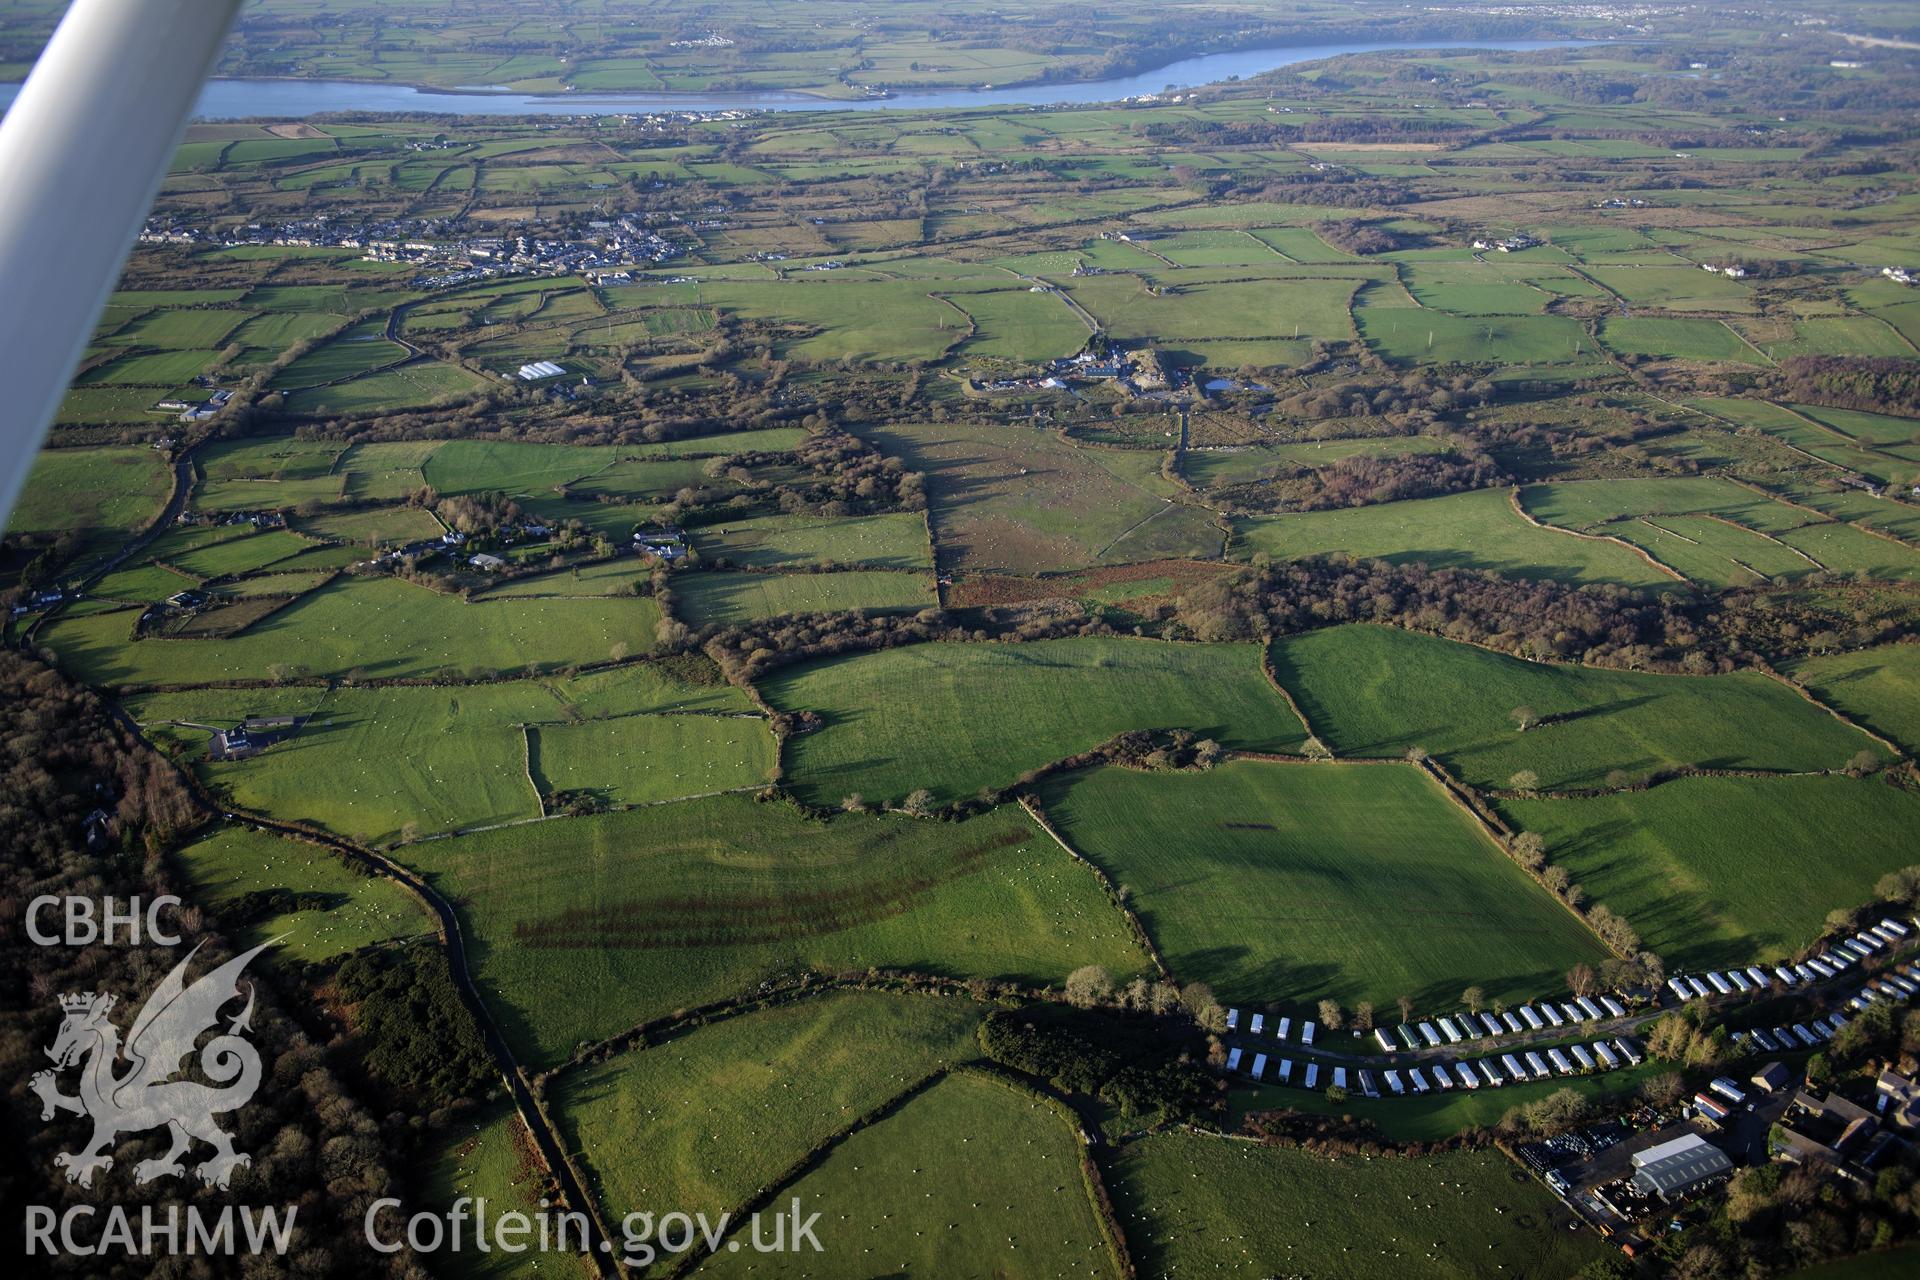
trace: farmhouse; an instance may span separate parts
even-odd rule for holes
[[[1798,1164],[1822,1163],[1838,1167],[1861,1153],[1879,1126],[1876,1117],[1864,1108],[1838,1095],[1829,1093],[1825,1099],[1817,1099],[1803,1090],[1796,1094],[1778,1126],[1778,1154],[1781,1159]]]
[[[670,562],[683,557],[687,552],[685,533],[675,527],[662,530],[634,532],[633,541],[636,551]],[[1259,1029],[1260,1016],[1255,1014],[1253,1030],[1257,1033]]]
[[[246,717],[232,729],[211,731],[208,757],[209,761],[234,761],[248,759],[297,731],[306,721],[306,716],[280,715],[260,717]]]
[[[484,553],[479,553],[469,557],[468,565],[486,572],[498,572],[506,568],[506,561],[499,557]]]
[[[1637,1153],[1631,1157],[1633,1185],[1644,1194],[1671,1201],[1715,1179],[1727,1176],[1732,1171],[1732,1164],[1725,1154],[1696,1134],[1688,1134]]]
[[[1920,1084],[1908,1077],[1887,1069],[1876,1080],[1876,1104],[1880,1113],[1889,1124],[1897,1128],[1909,1130],[1920,1129]]]

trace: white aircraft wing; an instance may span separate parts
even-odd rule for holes
[[[0,404],[0,526],[4,524],[163,178],[195,102],[242,0],[75,0],[0,125],[0,369],[7,396]]]

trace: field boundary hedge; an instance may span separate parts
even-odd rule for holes
[[[1153,939],[1106,871],[1071,845],[1049,822],[1037,798],[1029,794],[1020,796],[1019,802],[1036,824],[1074,860],[1092,873],[1105,892],[1110,902],[1126,921],[1136,940],[1150,959],[1163,980],[1173,980],[1173,974]]]
[[[1509,487],[1509,506],[1522,520],[1540,530],[1586,540],[1608,542],[1623,548],[1641,559],[1658,572],[1689,586],[1698,585],[1679,571],[1659,560],[1644,549],[1612,535],[1597,535],[1541,522],[1527,511],[1520,499],[1520,485]]]
[[[829,1136],[795,1161],[734,1210],[729,1220],[736,1225],[731,1237],[758,1213],[770,1207],[789,1186],[820,1166],[849,1138],[896,1114],[954,1073],[954,1068],[938,1067],[915,1083],[853,1120],[849,1125]],[[670,1280],[685,1276],[711,1255],[690,1249],[679,1256],[664,1274]]]

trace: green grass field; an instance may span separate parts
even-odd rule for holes
[[[906,1092],[935,1071],[979,1055],[972,1033],[985,1011],[970,1000],[851,992],[830,994],[735,1017],[562,1076],[554,1097],[569,1147],[583,1151],[594,1174],[594,1190],[612,1217],[662,1205],[714,1217],[732,1210],[853,1121]]]
[[[860,361],[937,358],[967,335],[968,316],[929,294],[927,282],[862,279],[835,273],[823,278],[772,282],[708,281],[701,288],[701,300],[737,317],[776,323],[791,334],[779,340],[776,350],[802,359]]]
[[[912,612],[938,605],[931,576],[919,573],[853,571],[815,574],[707,573],[681,576],[673,584],[675,612],[693,626],[738,623],[784,615],[855,610],[874,612]]]
[[[1911,830],[1920,818],[1920,800],[1878,779],[1857,780],[1836,776],[1774,779],[1686,779],[1638,793],[1583,800],[1502,802],[1511,821],[1546,837],[1550,860],[1566,865],[1592,896],[1624,914],[1672,970],[1771,960],[1787,956],[1820,935],[1828,909],[1868,903],[1878,876],[1914,860],[1895,833]]]
[[[424,479],[443,495],[499,491],[512,495],[548,491],[604,473],[618,474],[623,463],[713,457],[745,452],[791,450],[807,433],[794,428],[768,428],[688,438],[665,443],[612,446],[574,446],[513,441],[455,440],[442,443],[420,464]]]
[[[955,825],[892,817],[839,816],[826,823],[805,820],[788,807],[723,796],[608,815],[537,824],[411,846],[405,858],[460,902],[479,982],[519,1050],[544,1063],[563,1058],[581,1041],[598,1039],[673,1011],[748,992],[765,979],[806,966],[836,971],[877,966],[1054,983],[1089,962],[1131,976],[1145,964],[1093,876],[1073,863],[1017,809],[1010,808]]]
[[[1482,985],[1495,999],[1523,999],[1557,987],[1569,965],[1600,960],[1605,952],[1585,928],[1527,877],[1429,777],[1411,765],[1306,765],[1236,762],[1201,773],[1152,774],[1109,768],[1048,782],[1041,793],[1046,812],[1067,840],[1131,891],[1130,901],[1181,981],[1207,981],[1224,1000],[1301,1010],[1329,997],[1349,1006],[1368,999],[1384,1010],[1403,994],[1427,1010],[1451,1006],[1466,985]]]
[[[388,364],[405,353],[392,343],[382,342],[366,344],[377,349],[370,352],[351,352],[339,359],[343,365],[349,357],[378,369],[339,383],[315,386],[291,391],[282,404],[289,413],[316,415],[382,412],[422,408],[469,398],[497,384],[465,368],[433,360],[417,360],[382,368],[377,363]]]
[[[431,932],[434,924],[423,906],[393,881],[361,873],[320,847],[239,826],[225,826],[184,847],[177,855],[200,903],[230,910],[247,894],[275,888],[326,895],[326,906],[254,917],[233,936],[237,946],[250,946],[278,937],[273,954],[305,962],[318,962],[377,943]]]
[[[395,546],[438,537],[446,530],[429,512],[411,507],[394,507],[327,513],[308,520],[298,521],[301,531],[317,537],[333,539],[364,547]]]
[[[753,568],[785,568],[810,565],[856,565],[890,569],[931,570],[933,561],[922,516],[912,513],[891,513],[839,519],[805,516],[767,515],[703,526],[691,531],[696,550],[709,563],[722,559],[731,564]]]
[[[1403,437],[1390,436],[1346,438],[1277,445],[1251,445],[1237,448],[1187,451],[1181,458],[1182,470],[1191,483],[1203,488],[1249,483],[1291,473],[1295,469],[1324,467],[1351,457],[1401,456],[1440,452],[1446,448],[1446,441],[1425,436]]]
[[[950,299],[973,319],[976,332],[960,346],[961,355],[1036,362],[1073,354],[1085,343],[1088,330],[1058,297],[1021,290],[959,294]]]
[[[1116,1267],[1083,1181],[1079,1139],[1066,1116],[1052,1107],[975,1075],[948,1076],[896,1113],[846,1139],[823,1163],[793,1184],[792,1194],[822,1216],[816,1231],[824,1252],[805,1255],[808,1275],[852,1279],[878,1276],[986,1274],[1011,1280],[1075,1276],[1112,1277]],[[772,1264],[745,1247],[715,1255],[695,1272],[703,1278],[764,1274]],[[790,1256],[777,1269],[787,1272]]]
[[[547,1175],[524,1123],[508,1104],[500,1102],[459,1115],[433,1136],[424,1161],[420,1201],[382,1215],[378,1222],[382,1239],[400,1238],[404,1231],[403,1212],[416,1212],[429,1206],[444,1210],[462,1196],[484,1201],[487,1218],[491,1223],[508,1212],[537,1215],[544,1199],[540,1190]],[[468,1249],[443,1253],[441,1264],[448,1275],[467,1280],[507,1280],[527,1273],[530,1254]],[[568,1263],[556,1257],[549,1265],[558,1275],[570,1275]]]
[[[532,774],[546,794],[586,791],[612,804],[646,804],[762,785],[770,780],[776,763],[776,748],[764,720],[757,717],[694,715],[639,715],[541,727],[531,732]]]
[[[220,640],[129,639],[134,618],[118,613],[55,622],[42,637],[64,666],[99,685],[199,684],[254,679],[278,665],[297,675],[344,676],[356,672],[379,677],[549,669],[574,663],[604,661],[616,644],[637,655],[651,648],[659,610],[648,599],[462,601],[392,579],[335,581],[232,638]]]
[[[1825,702],[1896,743],[1910,755],[1920,755],[1920,644],[1895,644],[1852,652],[1805,658],[1783,665],[1787,673],[1808,687]]]
[[[1592,358],[1592,344],[1578,324],[1567,317],[1540,315],[1458,315],[1422,307],[1395,306],[1376,300],[1377,286],[1353,312],[1361,336],[1385,358],[1402,363],[1442,363],[1563,364]]]
[[[1753,291],[1749,286],[1721,275],[1704,272],[1695,267],[1673,266],[1598,266],[1587,269],[1591,277],[1633,305],[1676,311],[1742,312],[1752,309]]]
[[[538,816],[542,810],[526,772],[521,722],[559,719],[560,704],[548,689],[535,682],[520,681],[452,688],[208,690],[137,697],[127,703],[129,711],[148,729],[206,749],[205,731],[160,726],[178,721],[229,728],[247,715],[306,715],[312,718],[298,733],[248,760],[199,764],[200,774],[244,808],[315,824],[341,835],[373,843],[395,841],[409,826],[422,834]]]
[[[1764,363],[1764,357],[1718,319],[1657,316],[1636,316],[1631,318],[1609,317],[1601,325],[1601,336],[1608,348],[1618,355],[1636,355],[1657,358],[1708,361],[1731,361],[1755,364]]]
[[[1779,537],[1817,518],[1717,478],[1675,478],[1671,480],[1598,480],[1525,487],[1520,499],[1537,521],[1578,532],[1618,537],[1708,588],[1747,587],[1761,581],[1787,581],[1820,572],[1821,565]]]
[[[406,349],[384,338],[386,322],[383,317],[362,322],[297,359],[276,375],[270,385],[274,390],[297,390],[345,380],[397,362],[408,357]]]
[[[1699,677],[1632,673],[1573,665],[1528,662],[1445,640],[1386,627],[1354,626],[1321,630],[1276,642],[1272,654],[1278,677],[1294,694],[1309,722],[1338,753],[1378,758],[1399,756],[1418,745],[1471,785],[1500,788],[1522,769],[1535,773],[1544,789],[1599,787],[1615,769],[1636,776],[1675,766],[1786,771],[1840,768],[1872,740],[1829,717],[1778,682],[1749,673]],[[1521,733],[1509,712],[1530,707],[1542,723]]]
[[[86,373],[78,380],[80,386],[138,386],[169,390],[183,386],[209,368],[219,356],[219,352],[211,348],[129,353]]]
[[[1176,501],[1183,491],[1161,477],[1158,451],[1090,448],[1063,441],[1049,432],[997,425],[905,424],[861,429],[864,436],[928,477],[932,524],[945,567],[1029,573],[1162,558],[1218,555],[1221,538],[1210,511]],[[1168,417],[1160,430],[1171,432],[1176,424]]]
[[[118,540],[156,520],[165,504],[172,483],[163,459],[156,451],[138,446],[43,450],[36,458],[6,525],[7,532],[28,534],[77,533],[88,551],[105,551]]]
[[[143,562],[130,567],[122,567],[104,576],[94,584],[91,593],[96,599],[146,603],[155,603],[197,585],[199,580],[148,562]]]
[[[895,803],[923,786],[945,802],[970,796],[983,787],[1002,788],[1033,768],[1087,750],[1124,730],[1185,728],[1241,750],[1296,751],[1304,738],[1295,718],[1260,672],[1258,651],[1251,645],[1189,645],[1137,640],[1088,638],[1020,644],[923,644],[781,670],[762,682],[763,694],[782,711],[814,710],[824,715],[826,727],[791,740],[786,759],[789,780],[804,797],[827,805],[855,791],[873,802]]]
[[[650,571],[644,561],[632,556],[616,556],[615,558],[512,579],[487,588],[484,593],[484,599],[547,597],[604,597],[625,595],[646,585]]]
[[[1512,510],[1506,490],[1488,489],[1447,496],[1333,511],[1247,518],[1236,521],[1241,549],[1287,559],[1338,552],[1400,563],[1423,563],[1433,567],[1488,569],[1512,576],[1580,583],[1609,582],[1638,587],[1668,587],[1675,583],[1625,547],[1531,526]]]
[[[236,576],[258,571],[312,549],[314,543],[293,533],[281,530],[271,530],[209,543],[205,546],[166,556],[165,563],[169,566],[201,578]]]
[[[212,443],[195,455],[195,466],[201,477],[194,494],[194,509],[204,512],[286,509],[305,501],[335,502],[342,496],[344,480],[333,469],[344,448],[340,442],[299,440],[283,434]]]
[[[1353,279],[1291,279],[1280,285],[1264,281],[1180,283],[1158,294],[1149,294],[1140,281],[1119,275],[1071,281],[1071,293],[1115,338],[1178,346],[1184,341],[1235,338],[1346,339],[1354,332],[1347,305],[1357,284]],[[1162,270],[1155,273],[1162,278],[1178,278]]]
[[[1270,1148],[1185,1133],[1166,1133],[1128,1144],[1114,1165],[1110,1185],[1142,1274],[1177,1275],[1234,1271],[1253,1265],[1264,1273],[1374,1280],[1397,1280],[1410,1275],[1457,1278],[1503,1276],[1559,1280],[1613,1251],[1589,1231],[1569,1232],[1569,1215],[1547,1190],[1494,1149],[1424,1158],[1326,1159],[1295,1150]]]
[[[680,661],[632,663],[582,674],[568,681],[550,683],[559,697],[581,718],[663,712],[752,713],[756,707],[741,690],[723,681],[717,669],[703,658],[680,665]]]

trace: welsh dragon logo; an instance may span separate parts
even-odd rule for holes
[[[212,1085],[175,1077],[203,1034],[217,1025],[222,1007],[240,996],[238,975],[272,940],[239,956],[188,985],[185,974],[198,946],[158,984],[135,1019],[124,1043],[109,1017],[116,997],[91,991],[59,997],[65,1016],[48,1054],[56,1068],[36,1073],[29,1085],[43,1100],[43,1121],[63,1111],[91,1118],[95,1129],[83,1149],[54,1157],[70,1181],[88,1188],[96,1171],[112,1168],[111,1150],[120,1134],[166,1127],[173,1146],[162,1156],[135,1165],[136,1183],[184,1174],[182,1158],[197,1137],[217,1152],[194,1170],[204,1184],[227,1188],[234,1169],[251,1164],[251,1156],[234,1150],[231,1136],[215,1123],[214,1116],[243,1107],[258,1089],[262,1072],[259,1053],[242,1035],[249,1030],[255,1000],[251,982],[247,986],[245,1009],[228,1019],[227,1030],[198,1047],[198,1064]],[[80,1064],[79,1096],[61,1094],[56,1074]]]

